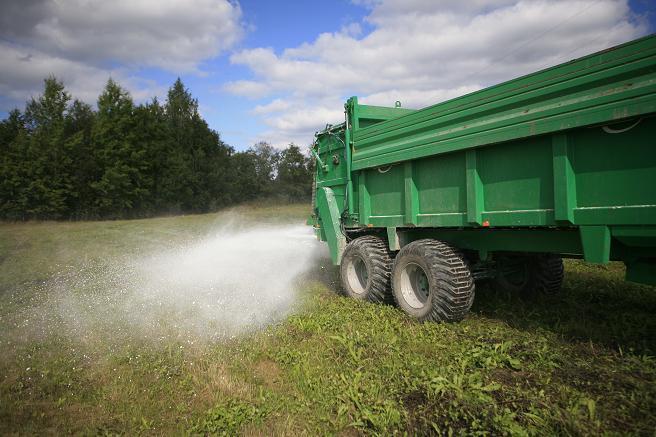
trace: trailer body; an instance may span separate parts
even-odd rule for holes
[[[345,122],[317,132],[313,152],[316,158],[314,225],[318,237],[329,245],[333,263],[339,264],[347,242],[363,234],[380,235],[393,253],[416,239],[432,238],[477,255],[483,261],[498,253],[553,253],[597,263],[619,260],[626,262],[628,280],[656,285],[656,35],[644,38],[419,110],[361,105],[354,96],[345,103]]]

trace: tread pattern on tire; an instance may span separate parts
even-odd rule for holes
[[[423,320],[454,322],[462,320],[468,313],[473,303],[475,294],[475,285],[467,263],[459,252],[447,244],[433,239],[422,239],[413,242],[402,248],[395,260],[395,266],[403,257],[407,253],[413,253],[424,258],[431,271],[425,274],[433,276],[434,282],[437,286],[437,290],[431,290],[431,311],[419,320]],[[400,306],[396,294],[393,293],[395,303]]]
[[[527,270],[528,278],[525,283],[518,287],[509,286],[503,278],[495,279],[492,284],[499,290],[503,290],[518,294],[524,297],[534,297],[540,295],[554,295],[560,292],[564,276],[564,268],[562,258],[556,255],[548,254],[539,254],[537,255],[531,255],[515,256],[514,259],[518,262],[522,262]]]
[[[547,295],[554,295],[560,291],[564,275],[564,268],[562,259],[561,257],[550,255],[539,256],[535,261],[534,268],[533,288],[535,292]]]
[[[370,235],[366,235],[353,240],[347,245],[343,257],[344,261],[351,251],[355,251],[370,262],[370,266],[368,286],[365,292],[365,299],[374,303],[383,303],[392,304],[393,300],[391,289],[391,276],[392,256],[387,244],[384,240],[378,237]],[[346,281],[342,272],[342,283]]]

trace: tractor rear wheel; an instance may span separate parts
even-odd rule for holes
[[[358,299],[365,300],[375,303],[393,303],[390,287],[390,277],[392,258],[386,242],[380,238],[369,235],[354,239],[347,246],[343,255],[340,267],[340,271],[343,289],[346,295]]]
[[[549,254],[542,254],[538,255],[518,256],[502,256],[497,259],[496,277],[493,281],[495,288],[526,296],[539,294],[544,295],[554,295],[560,291],[564,275],[564,270],[562,258]]]
[[[470,269],[462,255],[450,246],[437,240],[429,239],[422,239],[413,242],[403,247],[396,257],[392,270],[392,287],[394,299],[398,306],[408,314],[422,321],[429,320],[439,322],[443,321],[450,322],[460,321],[466,316],[473,302],[475,288]]]

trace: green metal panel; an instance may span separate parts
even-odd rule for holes
[[[608,262],[610,258],[610,252],[611,238],[610,229],[606,226],[582,226],[579,228],[580,232],[583,251],[585,260],[589,262],[603,264]]]
[[[326,187],[318,189],[316,198],[317,204],[319,224],[322,234],[328,243],[332,260],[334,264],[340,264],[342,254],[346,244],[346,240],[340,228],[340,217],[339,208],[336,199],[332,190]]]
[[[363,128],[372,126],[382,121],[386,121],[410,113],[414,112],[414,110],[399,107],[393,108],[365,105],[357,105],[357,117],[354,121],[358,128]]]
[[[524,141],[501,144],[492,148],[485,148],[479,149],[479,172],[484,188],[484,210],[489,212],[494,211],[527,210],[554,210],[552,148],[550,138],[544,136],[535,138],[528,144]]]
[[[404,165],[404,221],[406,225],[417,225],[418,221],[419,207],[419,190],[417,186],[417,182],[415,179],[415,173],[414,166],[412,161],[406,161]]]
[[[567,254],[578,254],[582,252],[582,245],[577,231],[572,229],[565,230],[561,229],[554,230],[536,229],[499,229],[467,228],[463,229],[441,228],[416,228],[403,231],[405,241],[411,241],[421,238],[433,238],[450,243],[454,246],[462,249],[481,250],[492,252],[499,251],[528,252],[553,252]]]
[[[467,221],[472,224],[481,225],[483,221],[482,216],[485,202],[484,198],[485,190],[481,177],[481,169],[479,164],[478,153],[474,148],[465,152],[466,156],[466,165],[465,169],[466,179],[467,201]]]
[[[363,128],[354,125],[353,139],[354,143],[353,170],[389,164],[402,160],[412,159],[504,141],[533,136],[656,112],[656,71],[654,67],[656,56],[656,38],[651,36],[602,52],[526,76],[384,122]]]
[[[418,198],[419,202],[417,224],[421,226],[461,226],[466,223],[467,203],[467,194],[466,175],[463,171],[465,164],[465,153],[452,153],[414,161],[414,178],[418,191]],[[439,171],[433,171],[439,167]]]
[[[572,151],[571,157],[573,170],[576,175],[576,196],[578,208],[611,207],[621,207],[629,205],[656,205],[656,180],[655,161],[656,131],[654,131],[654,119],[636,119],[629,123],[615,125],[616,131],[623,127],[629,127],[637,121],[638,125],[625,132],[610,134],[599,127],[579,130],[573,133],[570,140]]]
[[[371,205],[371,213],[372,217],[403,216],[405,207],[404,196],[404,186],[405,182],[404,175],[404,166],[393,166],[383,169],[372,169],[366,171],[366,177]]]
[[[565,224],[570,224],[574,222],[573,212],[576,207],[576,177],[571,162],[571,156],[568,136],[564,133],[552,135],[553,170],[554,186],[554,211],[555,219]]]
[[[465,165],[465,155],[461,153],[454,153],[435,157],[428,158],[415,162],[415,180],[419,193],[420,213],[424,215],[445,213],[449,214],[458,213],[465,214],[467,206],[467,198],[465,174],[462,170]],[[439,167],[440,171],[435,173],[433,170]]]
[[[343,124],[325,131],[316,147],[313,148],[313,154],[321,160],[317,162],[318,179],[317,177],[318,186],[332,186],[345,184],[348,176],[347,167],[348,162],[344,145],[344,127]]]
[[[418,111],[360,105],[355,97],[346,102],[345,122],[318,133],[314,150],[326,167],[316,166],[317,189],[330,188],[337,210],[322,220],[335,220],[349,231],[366,227],[389,237],[393,249],[415,238],[434,236],[459,247],[486,252],[501,251],[552,252],[582,257],[596,263],[618,258],[627,262],[627,276],[649,282],[656,279],[656,37],[651,36]]]

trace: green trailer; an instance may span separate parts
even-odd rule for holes
[[[403,109],[399,102],[392,108],[359,104],[355,96],[345,103],[345,122],[319,131],[311,149],[316,161],[313,222],[317,237],[328,244],[333,263],[340,266],[344,292],[353,297],[378,302],[393,302],[420,320],[455,321],[463,318],[473,302],[475,282],[488,279],[496,286],[524,293],[556,293],[563,279],[562,257],[582,258],[587,262],[603,264],[615,259],[626,263],[626,280],[656,285],[656,35],[650,36],[419,110]]]

